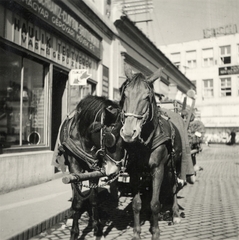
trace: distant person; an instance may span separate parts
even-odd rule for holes
[[[236,142],[236,133],[232,130],[230,134],[230,138],[228,143],[226,144],[229,145],[234,145]]]

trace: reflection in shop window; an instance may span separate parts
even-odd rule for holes
[[[0,70],[1,77],[0,92],[0,144],[2,148],[22,146],[42,145],[46,143],[44,131],[45,127],[44,94],[45,89],[44,86],[44,69],[42,65],[32,60],[26,59],[22,59],[22,57],[10,52],[0,49],[0,58],[5,60],[1,61]]]

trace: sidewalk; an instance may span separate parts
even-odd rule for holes
[[[61,177],[60,177],[51,181],[41,184],[23,189],[20,189],[6,194],[0,195],[0,240],[12,239],[28,239],[38,234],[47,228],[52,226],[65,218],[69,211],[71,204],[70,200],[72,195],[71,186],[67,184],[62,183]]]

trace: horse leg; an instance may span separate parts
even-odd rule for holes
[[[79,225],[78,220],[80,219],[80,215],[81,215],[79,211],[74,211],[73,216],[73,223],[71,229],[70,236],[70,240],[77,240],[79,235]]]
[[[180,223],[181,221],[180,215],[179,212],[179,206],[177,200],[177,187],[176,182],[173,187],[173,202],[172,211],[173,215],[172,213],[173,217],[172,215],[173,219],[173,223],[176,224]]]
[[[130,181],[132,188],[133,198],[132,202],[132,206],[134,218],[134,226],[133,230],[134,236],[132,239],[132,240],[136,240],[140,239],[141,228],[140,223],[140,212],[142,207],[142,203],[140,195],[139,188],[140,179],[139,175],[138,175],[134,173],[130,177]]]
[[[98,196],[98,190],[97,188],[93,188],[90,197],[90,203],[92,211],[92,225],[94,229],[94,235],[97,237],[99,237],[103,235],[103,227],[99,219],[98,204],[97,198]],[[98,184],[98,180],[94,181],[92,179],[91,184]]]
[[[78,222],[81,216],[81,212],[80,211],[82,207],[83,201],[80,197],[79,194],[77,194],[79,190],[75,188],[79,187],[78,186],[74,184],[72,184],[73,197],[72,200],[72,207],[71,207],[74,212],[73,213],[73,223],[71,229],[71,233],[70,240],[74,240],[78,239],[79,233],[80,232],[79,228],[79,224]]]
[[[160,235],[160,231],[158,221],[158,217],[160,210],[160,203],[159,199],[161,187],[164,175],[164,165],[167,160],[168,156],[167,150],[165,146],[160,146],[159,149],[151,154],[149,163],[151,167],[152,181],[152,197],[150,205],[151,205],[152,216],[151,229],[152,236],[152,240],[158,240]],[[160,158],[160,163],[159,161]]]
[[[140,223],[140,212],[142,207],[142,203],[139,191],[134,197],[133,200],[132,205],[134,216],[134,230],[133,228],[134,235],[133,240],[137,240],[140,239],[141,228]]]
[[[152,240],[158,240],[160,235],[160,232],[158,222],[158,217],[160,210],[160,203],[159,199],[161,184],[162,184],[164,167],[162,164],[162,166],[160,165],[159,167],[155,169],[153,173],[152,186],[152,197],[150,205],[151,205],[152,216],[151,229],[152,236]]]

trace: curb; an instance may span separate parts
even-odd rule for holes
[[[8,239],[9,240],[29,240],[29,239],[38,235],[43,232],[52,227],[56,224],[62,221],[68,217],[71,211],[70,212],[70,208],[58,214],[47,219],[36,225],[31,227],[20,233]]]

